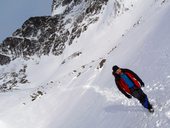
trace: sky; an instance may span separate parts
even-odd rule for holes
[[[42,16],[51,15],[51,10],[52,0],[1,0],[0,3],[0,43],[7,37],[12,35],[12,34],[16,29],[21,27],[22,25],[28,18],[36,16]]]

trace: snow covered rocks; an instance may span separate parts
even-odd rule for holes
[[[48,55],[51,53],[54,55],[61,55],[67,44],[71,45],[76,38],[79,38],[82,32],[86,31],[89,25],[96,22],[98,19],[97,14],[99,14],[102,9],[102,7],[106,4],[108,0],[98,0],[92,1],[80,0],[76,1],[70,0],[57,0],[59,1],[54,0],[53,3],[52,8],[52,16],[44,16],[32,17],[27,20],[22,26],[22,27],[16,30],[11,37],[6,38],[0,46],[0,50],[2,54],[9,56],[13,59],[20,57],[29,58],[34,55],[40,56],[43,55]],[[66,7],[60,14],[55,12],[59,9],[60,11],[61,7]]]

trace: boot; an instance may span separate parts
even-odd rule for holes
[[[149,104],[148,109],[149,112],[152,113],[154,112],[154,110],[151,104]]]

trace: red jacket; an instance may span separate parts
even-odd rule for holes
[[[131,94],[131,92],[128,86],[120,76],[120,75],[113,73],[113,74],[115,77],[115,82],[119,90],[126,96],[129,96],[127,95]],[[123,73],[125,73],[128,77],[134,84],[136,88],[141,88],[141,85],[144,85],[143,81],[138,77],[140,76],[138,76],[132,71],[128,69],[121,69]]]

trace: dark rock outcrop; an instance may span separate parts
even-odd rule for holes
[[[11,59],[10,61],[10,57],[0,54],[0,65],[2,65],[10,63]]]
[[[96,22],[99,18],[96,14],[99,14],[102,8],[102,6],[106,4],[108,0],[57,0],[53,0],[52,11],[54,11],[57,7],[66,6],[65,10],[60,14],[56,14],[52,16],[46,16],[32,17],[25,21],[21,28],[17,29],[12,35],[11,37],[7,37],[0,46],[0,54],[7,55],[5,56],[10,56],[12,60],[16,58],[21,57],[28,59],[32,56],[35,55],[39,56],[43,55],[47,55],[50,53],[55,54],[53,55],[58,55],[62,54],[66,46],[66,44],[71,45],[75,39],[80,37],[82,32],[86,31],[87,30],[89,25]],[[0,63],[0,64],[4,64],[9,63],[9,57],[6,57],[2,56],[3,60],[1,58]],[[78,10],[74,10],[75,5],[77,8],[80,4],[80,8]],[[74,15],[71,17],[66,15],[70,15],[70,14]]]

